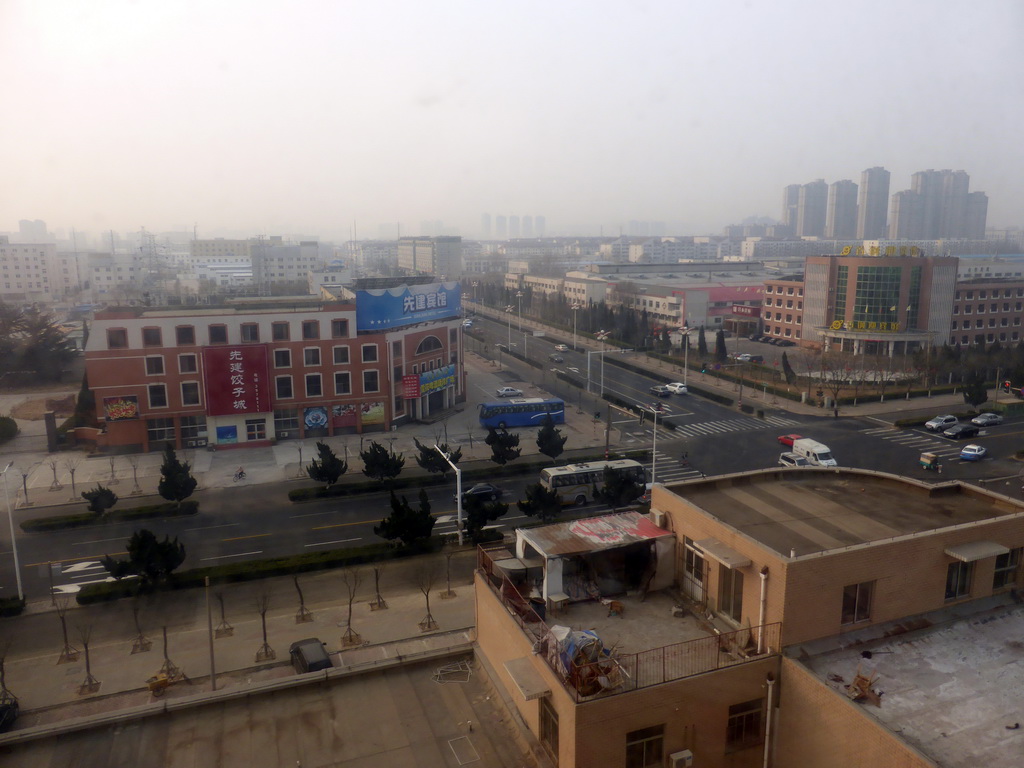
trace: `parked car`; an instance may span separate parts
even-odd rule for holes
[[[957,424],[958,420],[956,416],[950,415],[940,415],[933,418],[925,423],[925,428],[930,431],[944,431]]]
[[[558,344],[555,346],[555,350],[559,352],[564,352],[569,351],[569,347],[567,345],[563,344]]]
[[[561,355],[555,354],[550,354],[548,359],[552,362],[559,363],[564,363],[564,359]]]
[[[942,432],[947,437],[953,439],[962,439],[974,437],[979,433],[980,428],[971,424],[957,424]]]
[[[999,425],[1004,423],[1004,419],[1001,415],[993,413],[983,413],[972,419],[971,418],[971,423],[977,426],[982,427]]]
[[[734,355],[734,359],[739,362],[749,362],[751,358],[751,355],[747,353],[742,353]]]
[[[764,364],[764,357],[761,355],[756,355],[752,354],[748,356],[748,362],[759,364]]]
[[[293,667],[299,674],[333,668],[333,663],[323,643],[317,638],[309,638],[291,643],[289,651]]]
[[[680,382],[673,382],[665,385],[673,394],[684,395],[688,394],[688,389],[686,385]]]
[[[750,341],[758,342],[763,339],[763,335],[756,333],[747,336]]]
[[[985,458],[987,451],[985,447],[977,444],[969,444],[964,446],[959,455],[959,458],[964,461],[979,461]]]
[[[671,395],[672,391],[667,386],[663,385],[656,385],[649,388],[649,393],[655,395],[659,397],[667,397]]]
[[[795,440],[803,439],[801,435],[797,434],[788,434],[784,435],[778,436],[777,440],[780,444],[788,446],[792,446]]]
[[[497,486],[487,483],[479,483],[463,491],[462,497],[464,502],[469,498],[473,497],[491,501],[496,500],[502,495],[503,491]],[[453,501],[457,501],[457,496],[453,494]]]
[[[473,321],[469,319],[467,319],[462,322],[463,327],[467,328],[471,328],[473,325]]]
[[[797,467],[810,466],[810,462],[805,458],[794,453],[790,452],[784,452],[779,455],[778,465],[785,467]]]
[[[776,341],[776,345],[780,347],[792,347],[796,345],[796,342],[788,339],[780,339]]]
[[[522,397],[523,394],[522,390],[511,387],[501,387],[496,390],[496,397]]]

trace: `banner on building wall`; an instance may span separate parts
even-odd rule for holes
[[[374,402],[364,403],[360,406],[362,410],[361,419],[362,426],[371,425],[384,424],[385,418],[384,402]]]
[[[244,413],[263,413],[271,410],[269,391],[268,361],[267,348],[263,345],[247,345],[240,347],[208,347],[203,350],[204,374],[208,415],[215,416]]]
[[[421,395],[426,395],[432,392],[455,386],[455,365],[453,364],[425,372],[420,375],[419,387]]]
[[[105,419],[109,422],[135,420],[139,419],[139,411],[138,398],[135,396],[118,396],[116,397],[107,397],[103,399],[103,403]]]
[[[331,406],[332,420],[333,427],[355,427],[357,423],[358,406],[354,404],[342,404]]]
[[[733,304],[732,307],[732,313],[736,315],[755,317],[759,317],[761,313],[761,307]]]
[[[233,426],[220,426],[216,427],[216,434],[217,444],[233,444],[237,443],[237,427],[232,425]]]
[[[458,317],[461,313],[461,288],[458,282],[409,286],[405,285],[389,289],[364,290],[356,291],[356,322],[358,331],[376,331],[404,326],[422,322]]]
[[[404,399],[418,399],[420,396],[420,376],[416,374],[410,374],[408,375],[403,375],[402,379],[403,395]]]
[[[304,410],[303,419],[306,429],[321,429],[326,428],[328,423],[327,410],[327,406],[317,406],[313,407],[309,407]]]

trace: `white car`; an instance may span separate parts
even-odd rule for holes
[[[680,382],[673,382],[665,385],[668,390],[674,394],[682,395],[686,395],[688,392],[687,386]]]
[[[935,431],[942,432],[958,424],[958,420],[956,416],[952,415],[939,415],[930,420],[925,423],[925,428],[930,431]]]
[[[569,347],[567,345],[563,344],[558,344],[556,345],[555,345],[554,349],[559,352],[564,352],[569,351]]]
[[[522,397],[523,394],[522,390],[511,387],[501,387],[496,390],[496,397]]]

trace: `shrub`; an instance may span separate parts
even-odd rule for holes
[[[197,514],[199,505],[197,501],[184,501],[180,507],[173,502],[110,511],[105,517],[98,517],[92,513],[81,513],[26,520],[20,524],[23,531],[33,533],[52,531],[108,522],[119,522],[161,517],[192,515]]]
[[[15,596],[0,598],[0,617],[11,617],[20,615],[23,611],[25,607],[25,601]]]
[[[17,434],[19,430],[16,421],[12,418],[8,416],[0,416],[0,443],[4,443],[14,438]]]

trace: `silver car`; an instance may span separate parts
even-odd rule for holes
[[[980,427],[985,427],[1003,424],[1004,419],[1001,415],[993,413],[983,413],[972,419],[971,418],[971,423]]]

